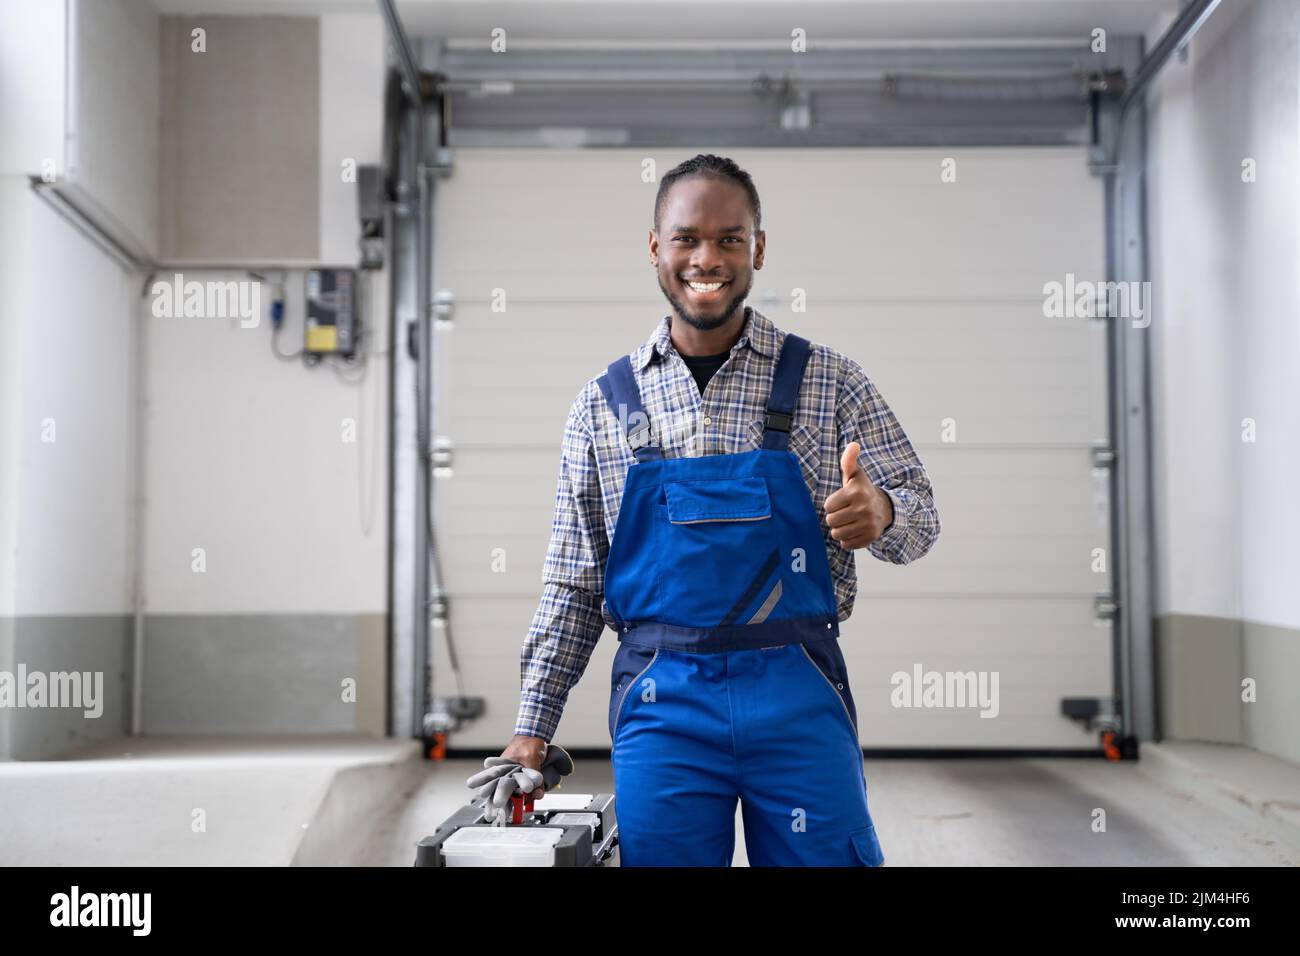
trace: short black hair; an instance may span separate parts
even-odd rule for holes
[[[743,170],[731,159],[711,154],[698,154],[676,166],[662,177],[656,197],[654,212],[654,228],[658,231],[667,194],[674,183],[683,179],[698,177],[710,177],[720,179],[729,179],[744,188],[748,196],[756,231],[761,228],[761,206],[757,190],[749,173]]]

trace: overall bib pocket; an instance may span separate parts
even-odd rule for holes
[[[660,518],[656,523],[657,583],[659,600],[667,622],[692,627],[756,623],[767,618],[780,598],[781,570],[768,485],[761,475],[735,478],[686,480],[665,482]]]

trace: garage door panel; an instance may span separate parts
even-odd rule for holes
[[[467,694],[486,697],[487,708],[484,717],[454,734],[454,747],[502,748],[513,733],[519,702],[520,675],[519,655],[536,610],[537,593],[526,597],[511,595],[479,596],[450,601],[452,626]],[[555,741],[568,748],[608,747],[610,742],[605,718],[609,699],[611,666],[618,641],[614,631],[603,630],[581,680],[571,693]],[[440,641],[435,663],[439,694],[456,693],[444,645]]]
[[[895,321],[827,319],[848,310],[828,307],[815,313],[772,314],[778,325],[837,348],[861,363],[916,442],[939,439],[945,427],[962,442],[1090,445],[1105,434],[1104,329],[1090,322],[1067,332],[1040,330],[1033,318],[981,328],[989,312],[975,309],[959,323],[933,321],[918,312]],[[586,304],[570,308],[520,304],[494,314],[487,306],[458,306],[456,329],[439,335],[440,431],[453,438],[497,441],[502,420],[532,441],[557,414],[563,415],[582,384],[615,358],[634,349],[651,332],[661,312],[628,302],[599,307]],[[1018,343],[1004,355],[997,342]]]
[[[440,186],[435,195],[435,215],[439,235],[456,239],[437,243],[437,281],[477,296],[502,286],[510,296],[562,296],[572,294],[626,298],[630,289],[642,291],[649,271],[647,241],[657,183],[641,183],[641,151],[596,152],[579,150],[458,149],[455,175]]]
[[[1101,181],[1088,174],[1085,149],[736,150],[730,154],[753,173],[763,197],[768,266],[756,275],[752,300],[781,326],[854,357],[885,396],[930,471],[944,531],[932,553],[905,567],[858,553],[859,601],[842,640],[863,719],[864,746],[1094,747],[1096,738],[1059,717],[1061,696],[1110,696],[1111,628],[1093,618],[1093,595],[1109,591],[1110,575],[1093,571],[1092,549],[1109,545],[1108,506],[1092,468],[1091,445],[1107,435],[1105,327],[1097,321],[1043,317],[1043,284],[1075,277],[1100,279],[1104,267]],[[438,432],[455,443],[455,471],[436,485],[440,545],[460,648],[480,678],[492,667],[488,719],[457,735],[457,744],[497,746],[518,705],[518,655],[540,595],[565,416],[579,388],[614,358],[637,348],[667,311],[648,264],[646,237],[656,184],[640,182],[642,158],[652,155],[661,174],[686,154],[620,150],[458,149],[456,173],[437,190],[436,283],[456,296],[455,322],[437,340]],[[1000,717],[892,708],[888,703],[889,675],[919,661],[928,668],[999,671]],[[557,740],[569,747],[608,747],[609,666],[618,641],[605,631],[582,682],[573,690]],[[939,162],[957,158],[957,183],[939,182]],[[505,548],[506,571],[492,571],[492,549]],[[791,312],[794,289],[805,291],[807,311]],[[493,289],[505,290],[506,312],[493,311]],[[956,423],[955,441],[945,441],[946,419]]]
[[[921,449],[935,488],[944,530],[938,543],[924,560],[900,567],[858,552],[859,594],[927,591],[975,594],[1016,592],[1025,594],[1100,593],[1109,589],[1109,573],[1093,572],[1093,548],[1106,547],[1106,528],[1098,524],[1088,531],[1090,478],[1080,476],[1079,452],[1051,451],[1009,453],[990,450]],[[533,593],[538,587],[550,533],[558,458],[558,436],[554,448],[467,448],[458,450],[452,477],[437,479],[436,490],[443,564],[449,591]],[[493,549],[504,548],[506,572],[492,571]]]
[[[871,749],[930,748],[941,747],[973,750],[992,749],[1093,749],[1097,747],[1097,735],[1086,731],[1072,722],[1058,717],[1048,724],[1041,715],[1008,716],[1004,719],[987,720],[968,714],[949,714],[930,712],[895,712],[870,720],[859,720],[861,747]]]
[[[903,652],[924,657],[965,652],[972,649],[994,655],[1020,655],[1028,659],[1039,659],[1050,672],[1058,661],[1075,654],[1091,655],[1099,646],[1109,647],[1109,629],[1096,624],[1091,601],[1085,598],[1037,598],[1029,601],[1021,597],[949,598],[927,596],[878,598],[860,596],[852,615],[841,624],[841,645],[848,662],[867,662]]]
[[[978,296],[1023,295],[1071,272],[1080,277],[1104,278],[1102,181],[1088,173],[1083,149],[1008,150],[971,148],[958,151],[927,149],[875,150],[731,150],[743,167],[749,161],[762,196],[770,255],[803,279],[799,284],[824,296],[852,296],[869,287],[873,294],[923,298],[941,288]],[[485,149],[459,150],[456,174],[435,193],[438,223],[456,223],[456,242],[438,245],[438,277],[454,275],[468,285],[495,287],[505,273],[515,294],[544,295],[558,288],[619,298],[645,281],[647,242],[656,183],[641,182],[642,159],[649,155],[663,172],[681,158],[679,152]],[[953,155],[958,161],[958,182],[940,182],[940,160]],[[788,178],[811,161],[837,171],[826,176]]]
[[[1103,589],[1101,582],[1092,580],[1085,558],[1072,558],[1079,542],[1070,540],[1058,549],[1067,553],[1063,556],[1053,553],[1051,538],[1032,539],[1026,536],[1022,553],[1015,553],[1010,546],[1001,546],[1001,553],[992,552],[989,546],[976,543],[955,543],[945,547],[943,563],[939,563],[937,553],[933,556],[936,563],[927,568],[924,561],[895,570],[879,570],[863,564],[871,557],[859,557],[859,595],[904,593],[913,594],[936,590],[943,593],[976,596],[986,594],[1035,596],[1086,593],[1090,596]]]
[[[1090,599],[954,598],[927,597],[859,599],[852,615],[841,627],[841,643],[858,707],[863,746],[921,746],[942,738],[951,746],[988,747],[1021,746],[1094,746],[1097,740],[1058,715],[1060,698],[1075,696],[1110,696],[1110,628],[1097,624]],[[923,672],[998,673],[998,714],[984,719],[967,710],[893,707],[893,675],[899,671],[911,675],[918,664]]]
[[[559,459],[559,435],[552,438],[554,447],[521,449],[472,447],[457,450],[452,476],[435,479],[435,505],[438,521],[440,557],[447,590],[452,597],[509,594],[536,602],[541,590],[542,572],[552,526]]]
[[[820,313],[771,316],[778,325],[837,348],[862,364],[915,442],[938,440],[951,418],[958,442],[1088,445],[1105,434],[1104,343],[1100,330],[1066,335],[1032,332],[1032,322],[1008,323],[1004,333],[978,331],[978,311],[957,332],[915,317],[907,324],[857,321],[861,328],[850,335],[851,324],[845,319],[838,331]],[[494,421],[522,421],[525,432],[542,428],[558,414],[563,415],[582,384],[647,337],[660,317],[660,311],[624,302],[603,307],[511,306],[507,313],[493,313],[486,306],[458,307],[456,329],[439,335],[439,412],[443,434],[468,440],[496,435]],[[998,356],[996,342],[1000,336],[1020,344],[1013,353]],[[1026,342],[1039,342],[1042,353],[1037,358]],[[854,337],[865,339],[865,344],[849,344]],[[1073,347],[1074,355],[1055,356]]]
[[[495,533],[526,533],[532,536],[551,527],[560,458],[559,444],[561,435],[555,434],[550,448],[535,447],[525,448],[471,446],[456,453],[450,477],[437,478],[434,485],[440,531],[448,535]],[[545,551],[547,541],[543,539],[541,550]]]
[[[777,313],[772,316],[777,323],[844,352],[861,364],[910,433],[922,441],[938,439],[946,418],[954,421],[957,440],[991,443],[1088,444],[1106,434],[1105,329],[1101,324],[1082,320],[1045,320],[1037,303],[1011,302],[961,305],[921,303],[858,310],[849,304],[816,305],[807,313]]]
[[[619,356],[631,352],[647,338],[664,312],[655,303],[571,306],[507,303],[507,312],[493,312],[486,303],[461,303],[458,295],[454,327],[440,332],[436,347],[439,433],[458,443],[531,444],[542,442],[558,450],[568,409],[583,385]]]
[[[768,254],[815,295],[834,296],[870,293],[922,299],[936,295],[998,296],[1040,291],[1045,281],[1064,278],[1067,272],[1099,279],[1104,266],[1102,180],[1089,174],[1083,149],[1035,150],[977,149],[906,149],[866,151],[844,150],[842,166],[829,156],[815,156],[816,174],[801,176],[797,187],[771,182],[763,193],[764,225],[769,232]],[[764,191],[762,173],[783,163],[765,152],[754,155],[756,185]],[[956,160],[957,182],[940,181],[940,163],[949,157]]]
[[[1092,594],[1109,588],[1109,561],[1104,574],[1092,571],[1093,549],[1107,546],[1107,529],[1094,521],[1091,476],[1082,470],[1084,453],[1070,450],[1008,450],[939,447],[918,449],[932,482],[942,530],[936,545],[922,560],[901,566],[882,562],[862,550],[857,555],[859,593],[1016,593],[1028,596],[1065,593]]]

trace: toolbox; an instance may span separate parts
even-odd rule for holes
[[[489,798],[479,797],[461,808],[429,835],[417,843],[415,867],[487,866],[533,866],[576,867],[617,865],[618,835],[613,794],[562,794],[549,792],[535,801],[517,794],[512,798],[509,821],[503,826],[493,825]]]

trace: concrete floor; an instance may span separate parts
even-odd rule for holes
[[[1248,807],[1234,808],[1161,768],[1152,754],[1145,764],[1063,759],[1025,760],[868,760],[866,766],[870,808],[888,866],[1243,866],[1300,866],[1300,828],[1260,816]],[[465,779],[482,766],[481,760],[450,760],[431,766],[414,788],[403,811],[389,819],[355,862],[368,865],[410,865],[413,845],[465,802]],[[561,792],[614,792],[609,762],[578,759],[575,773],[565,778]],[[735,866],[746,865],[742,823],[738,806]],[[1106,833],[1091,831],[1094,807],[1106,810]],[[1300,767],[1291,782],[1300,795]]]
[[[0,865],[412,865],[415,844],[469,799],[464,780],[482,766],[482,760],[421,761],[415,742],[355,738],[150,738],[113,741],[67,755],[60,761],[0,764]],[[1101,760],[867,760],[870,808],[889,866],[961,865],[1104,866],[1300,865],[1300,767],[1242,748],[1203,744],[1145,744],[1139,763],[1112,764]],[[560,793],[614,792],[609,761],[578,757],[576,772],[564,780]],[[735,866],[746,863],[738,806]],[[1106,810],[1106,832],[1091,832],[1094,809]],[[206,830],[194,827],[195,809],[204,810]]]

